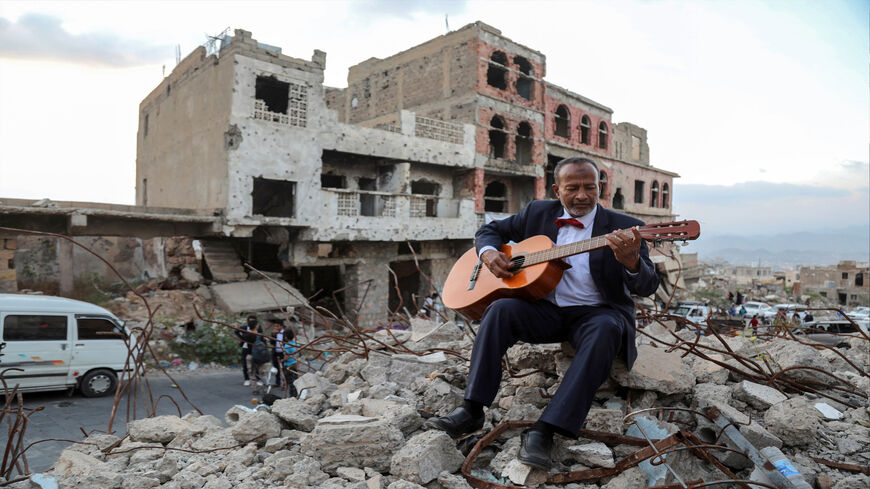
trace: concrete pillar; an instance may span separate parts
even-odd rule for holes
[[[65,239],[58,239],[58,256],[59,278],[59,296],[68,297],[72,295],[74,286],[74,273],[73,244],[69,241]]]

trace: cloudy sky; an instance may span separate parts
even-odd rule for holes
[[[557,1],[461,1],[179,2],[17,2],[0,0],[0,197],[134,203],[135,145],[138,102],[174,67],[176,45],[184,56],[225,27],[249,29],[259,41],[279,46],[289,55],[309,59],[314,48],[327,51],[326,85],[345,87],[348,67],[373,56],[385,57],[446,32],[445,14],[452,30],[479,19],[502,30],[505,35],[547,55],[547,79],[613,108],[615,121],[630,121],[648,129],[652,163],[681,175],[674,188],[674,210],[683,217],[701,220],[705,233],[770,233],[842,227],[870,222],[870,123],[868,1]]]

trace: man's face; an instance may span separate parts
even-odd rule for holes
[[[590,213],[595,207],[598,201],[598,174],[590,164],[569,164],[561,168],[557,179],[558,183],[552,186],[554,193],[572,217],[581,217]]]

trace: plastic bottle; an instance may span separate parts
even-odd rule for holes
[[[799,489],[812,489],[812,485],[808,484],[798,470],[779,448],[771,446],[761,449],[760,453],[770,461],[778,471],[792,483],[792,487]]]

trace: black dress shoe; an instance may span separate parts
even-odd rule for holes
[[[521,462],[525,464],[541,470],[547,471],[552,467],[551,454],[553,443],[553,435],[544,433],[537,430],[526,430],[521,433],[521,444],[517,459]]]
[[[424,424],[424,428],[435,429],[446,432],[452,438],[457,438],[481,429],[484,422],[484,416],[474,417],[465,407],[459,406],[446,416],[429,418]]]

